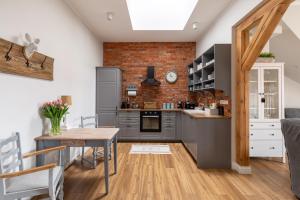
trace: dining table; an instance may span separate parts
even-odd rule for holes
[[[109,191],[109,167],[110,147],[113,142],[114,167],[114,174],[117,174],[117,135],[119,131],[119,128],[75,128],[63,131],[62,131],[60,135],[43,135],[35,138],[36,144],[36,149],[41,150],[53,147],[61,146],[72,147],[104,147],[104,169],[105,183],[105,187],[106,195]],[[36,161],[36,165],[39,166],[43,165],[45,162],[45,155],[38,155]],[[65,163],[70,162],[70,151],[65,151]]]

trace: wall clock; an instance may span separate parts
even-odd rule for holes
[[[168,73],[167,71],[166,78],[167,82],[170,83],[175,83],[177,81],[178,77],[177,72],[175,71],[169,71]]]

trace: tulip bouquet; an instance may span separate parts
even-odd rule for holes
[[[69,106],[68,105],[63,103],[61,99],[57,99],[57,100],[49,102],[47,102],[43,105],[41,109],[42,113],[43,116],[50,119],[51,123],[51,135],[59,135],[60,133],[60,124],[63,117],[67,112],[69,108]]]

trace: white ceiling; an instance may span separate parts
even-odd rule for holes
[[[133,31],[131,25],[129,14],[125,0],[64,0],[76,13],[96,36],[101,40],[107,42],[175,42],[196,41],[214,21],[223,10],[232,2],[237,0],[199,0],[199,1],[184,30],[182,31]],[[114,16],[112,21],[108,21],[106,15],[107,12],[113,12]],[[198,22],[198,30],[194,31],[191,25],[195,22]]]

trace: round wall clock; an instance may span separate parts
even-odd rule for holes
[[[177,72],[175,71],[169,71],[168,73],[167,71],[166,78],[167,82],[170,83],[175,83],[177,81],[178,77]]]

